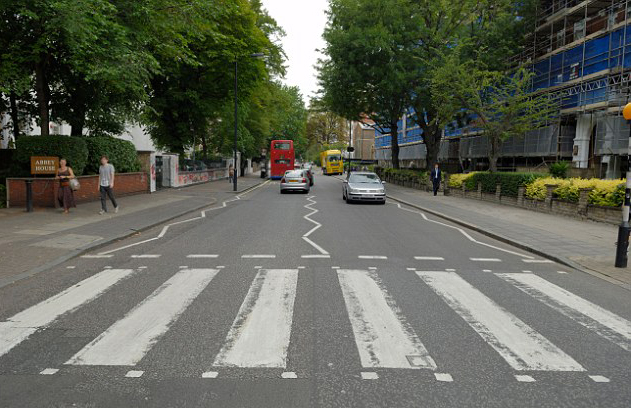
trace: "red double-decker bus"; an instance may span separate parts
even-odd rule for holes
[[[270,179],[281,179],[287,170],[294,170],[294,148],[292,140],[274,140],[271,142],[270,157]]]

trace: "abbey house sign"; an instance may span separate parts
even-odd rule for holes
[[[36,175],[44,175],[55,174],[57,169],[59,165],[59,157],[45,157],[31,156],[31,174]]]

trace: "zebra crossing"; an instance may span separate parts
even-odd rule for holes
[[[333,267],[331,273],[335,276],[348,325],[362,369],[361,378],[378,379],[378,374],[370,370],[426,370],[433,372],[437,381],[448,382],[457,381],[457,374],[445,372],[441,355],[424,344],[425,330],[409,323],[390,290],[381,278],[377,268],[353,269]],[[555,344],[525,321],[474,286],[466,277],[453,271],[430,271],[409,270],[401,272],[410,274],[433,293],[486,344],[515,372],[515,380],[522,382],[536,381],[535,372],[571,372],[584,373],[595,382],[609,382],[610,378],[589,371],[586,366],[563,350],[563,345]],[[269,368],[283,370],[281,378],[299,378],[289,365],[296,300],[301,280],[308,277],[309,268],[269,269],[257,266],[256,273],[216,355],[210,356],[213,363],[198,374],[202,378],[220,378],[223,370]],[[205,290],[209,288],[220,274],[229,273],[224,267],[186,268],[179,269],[143,300],[94,338],[65,358],[62,366],[37,371],[43,375],[56,375],[67,367],[123,366],[128,368],[127,377],[141,377],[143,372],[136,369],[155,345],[161,342],[177,321]],[[100,297],[107,297],[110,290],[134,275],[151,272],[151,268],[123,269],[108,268],[0,322],[0,371],[5,356],[40,332],[61,321],[71,319],[74,312]],[[550,309],[626,352],[631,351],[631,322],[533,273],[511,273],[493,272],[490,277],[517,289],[531,300]],[[451,326],[450,336],[461,335]]]

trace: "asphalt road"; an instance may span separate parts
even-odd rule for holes
[[[597,278],[567,268],[397,204],[377,205],[344,204],[339,179],[318,175],[310,194],[279,194],[277,182],[270,182],[251,192],[115,244],[0,290],[0,407],[600,407],[627,407],[631,405],[631,300],[628,291]]]

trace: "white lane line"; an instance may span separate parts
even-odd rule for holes
[[[440,261],[444,261],[444,257],[425,256],[415,256],[414,258],[417,260],[431,260]]]
[[[112,269],[112,266],[105,266],[102,268],[107,269]]]
[[[528,263],[553,263],[553,261],[549,260],[530,259],[529,259],[522,259],[523,262]]]
[[[308,243],[316,249],[320,254],[325,255],[329,255],[329,253],[320,246],[308,238],[310,235],[322,226],[322,224],[310,218],[313,215],[319,212],[319,210],[310,207],[318,202],[312,199],[316,196],[307,196],[306,199],[311,202],[307,204],[303,207],[312,211],[308,214],[304,215],[303,218],[316,225],[314,227],[302,236],[303,240]]]
[[[160,239],[164,237],[171,226],[200,219],[206,217],[206,212],[212,211],[227,207],[227,203],[236,201],[241,199],[241,196],[246,194],[266,185],[271,181],[268,180],[263,183],[247,191],[236,196],[232,199],[224,201],[220,206],[216,207],[209,208],[202,211],[200,216],[192,218],[187,220],[175,222],[167,225],[163,227],[161,231],[156,237],[126,245],[109,251],[102,252],[98,255],[105,255],[109,254],[143,244],[156,240]]]
[[[453,269],[445,269],[445,271],[450,272],[454,272],[457,270]]]
[[[332,266],[331,269],[340,269],[340,267],[338,266]]]
[[[143,254],[139,255],[131,255],[131,258],[148,259],[153,259],[158,258],[162,255],[156,254]]]
[[[311,245],[316,249],[323,255],[329,255],[329,253],[317,244],[311,240],[307,237],[302,237],[302,239],[309,243]]]
[[[409,267],[407,268],[406,269],[406,270],[411,271],[415,271],[416,269],[417,268]]]
[[[599,375],[589,375],[589,378],[595,382],[600,383],[606,383],[610,382],[610,379],[606,377]]]
[[[375,267],[368,267],[369,270],[377,270],[377,268]]]
[[[141,377],[144,373],[144,371],[136,370],[129,370],[125,375],[125,377],[130,378],[137,378]]]
[[[136,365],[218,273],[218,269],[186,269],[180,270],[134,308],[123,318],[115,323],[68,360],[65,364],[80,365]]]
[[[187,266],[179,266],[179,269],[186,269],[189,267]]]
[[[375,380],[379,378],[378,374],[374,372],[361,372],[361,378],[365,380]]]
[[[215,268],[219,269],[223,269],[226,267],[222,265],[223,266],[218,266]]]
[[[242,255],[241,258],[246,259],[271,259],[276,258],[276,255],[270,254],[244,254],[246,255]]]
[[[77,267],[75,266],[68,266],[65,268],[70,269],[74,269]]]
[[[301,258],[306,259],[329,259],[330,257],[330,255],[318,254],[315,254],[311,255],[302,255]]]
[[[139,266],[137,269],[141,270],[142,269],[147,269],[147,266]]]
[[[489,269],[483,269],[483,272],[490,273],[493,271]]]
[[[387,260],[388,258],[387,256],[369,255],[359,255],[358,258],[361,259],[365,259],[382,260]]]
[[[437,381],[444,382],[453,382],[453,378],[450,374],[446,373],[434,373],[434,375]]]
[[[385,367],[390,368],[407,368],[414,369],[423,368],[436,369],[436,364],[409,324],[405,320],[394,302],[378,279],[376,273],[362,270],[346,270],[340,269],[337,273],[363,368]]]
[[[215,254],[191,254],[187,255],[187,258],[218,258],[219,255]]]
[[[568,371],[585,371],[582,366],[536,331],[497,304],[457,274],[445,272],[429,273],[417,272],[418,276],[429,286],[493,348],[505,359],[510,366],[517,370]],[[521,274],[519,276],[535,276]]]
[[[53,375],[59,371],[59,369],[53,368],[47,368],[43,370],[38,374],[43,375]]]
[[[134,274],[134,269],[108,269],[90,277],[47,299],[15,315],[0,323],[0,357],[6,353],[38,330],[46,328],[62,315],[73,311],[96,298],[120,281]]]
[[[263,267],[261,266],[254,266],[254,269],[260,269]]]
[[[528,375],[515,375],[516,380],[520,382],[535,382],[535,380],[532,376]]]
[[[214,371],[208,371],[203,373],[202,373],[201,377],[204,378],[213,378],[213,379],[218,377],[218,372]]]
[[[82,255],[81,258],[90,259],[108,258],[110,258],[114,256],[112,255]]]
[[[607,339],[627,351],[631,351],[631,322],[556,285],[536,275],[504,273],[497,275],[521,290],[602,337]]]
[[[501,262],[501,259],[495,258],[468,258],[472,261],[477,262]]]
[[[304,269],[307,267],[303,266],[298,266],[298,269]]]
[[[420,215],[425,221],[434,223],[449,228],[454,229],[458,231],[470,241],[480,245],[484,246],[500,251],[521,257],[527,259],[534,259],[534,257],[521,253],[513,251],[499,247],[483,242],[477,240],[465,231],[462,228],[446,224],[445,223],[429,219],[424,213],[406,208],[403,208],[400,203],[396,203],[399,209]]]
[[[566,274],[569,272],[563,271],[557,271],[557,273],[562,274]]]
[[[532,273],[532,271],[530,270],[522,270],[523,273]]]
[[[286,379],[296,379],[297,377],[296,373],[294,372],[284,372],[281,374],[281,378]]]
[[[226,338],[225,342],[215,359],[213,366],[258,367],[270,367],[285,368],[290,338],[298,275],[298,269],[260,269],[255,278]]]

